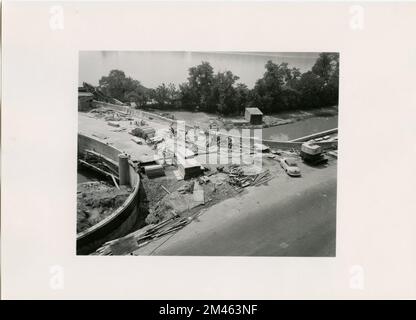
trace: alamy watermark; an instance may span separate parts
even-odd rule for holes
[[[195,155],[199,155],[198,159],[202,164],[219,165],[229,165],[233,164],[240,165],[242,164],[253,165],[255,170],[261,171],[262,165],[262,129],[245,129],[225,131],[221,131],[217,129],[211,129],[201,130],[197,127],[186,126],[185,121],[175,121],[170,127],[170,131],[164,144],[158,144],[156,148],[157,153],[156,157],[159,158],[181,157],[185,159],[193,157]]]

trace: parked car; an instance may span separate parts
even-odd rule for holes
[[[289,158],[281,158],[280,160],[280,164],[281,166],[289,176],[299,176],[301,175],[300,170],[296,163],[295,159]]]

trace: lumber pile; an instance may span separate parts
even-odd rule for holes
[[[129,132],[134,136],[139,137],[145,139],[149,139],[154,137],[155,135],[155,129],[149,126],[145,125],[146,126],[137,127],[131,130],[133,131]]]
[[[268,169],[258,174],[252,175],[248,175],[244,174],[244,170],[238,166],[231,166],[228,170],[223,168],[223,172],[227,173],[229,177],[228,183],[238,188],[244,188],[250,186],[256,186],[264,183],[272,179],[272,177]]]
[[[152,241],[179,230],[189,223],[192,219],[184,218],[179,218],[175,216],[167,219],[155,225],[150,225],[135,232],[125,237],[110,241],[106,243],[95,252],[96,255],[127,255],[146,245]]]

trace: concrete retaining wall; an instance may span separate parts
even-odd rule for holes
[[[93,226],[77,234],[77,254],[83,255],[92,253],[104,243],[108,241],[121,237],[131,232],[133,227],[140,223],[140,220],[145,218],[145,213],[141,210],[139,205],[140,189],[140,176],[136,173],[134,168],[131,165],[129,169],[130,179],[130,183],[133,191],[122,205],[113,213]],[[86,150],[92,150],[102,154],[111,159],[118,162],[118,155],[123,152],[96,139],[78,133],[78,151],[81,155]]]
[[[290,141],[293,142],[303,142],[322,137],[333,134],[338,132],[338,128],[333,128],[335,129],[332,129],[313,134],[299,138]]]
[[[80,134],[78,134],[78,154],[82,154],[87,150],[92,150],[104,155],[114,161],[118,163],[118,155],[123,152],[110,145],[106,144],[106,143],[92,137],[87,136]]]

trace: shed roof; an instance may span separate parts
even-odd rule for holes
[[[246,108],[246,112],[247,110],[250,114],[257,115],[263,115],[263,114],[260,109],[256,108]]]
[[[80,92],[79,90],[78,95],[80,97],[93,97],[94,95],[92,93],[88,92]]]

